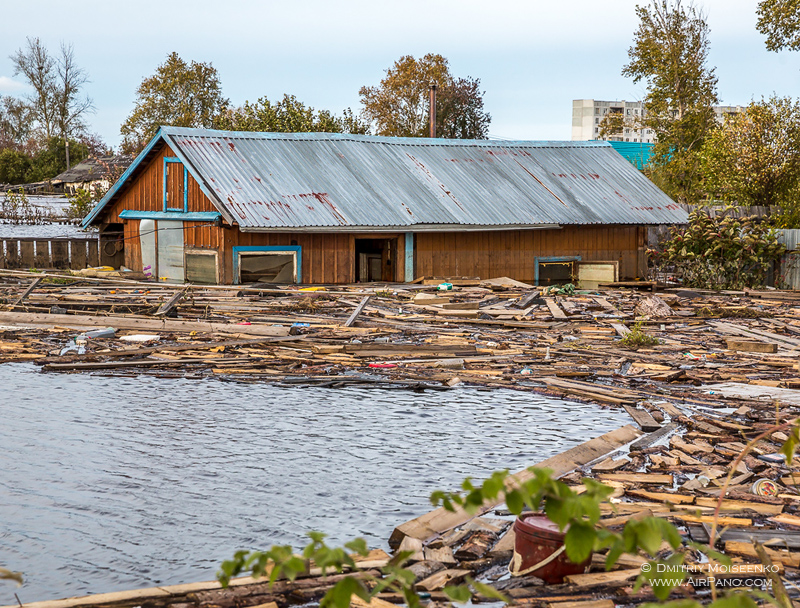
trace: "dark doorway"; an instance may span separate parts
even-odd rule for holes
[[[537,260],[537,285],[562,285],[574,282],[575,268],[575,260],[571,259],[566,260],[558,259],[553,259],[547,260],[546,258],[543,260]]]
[[[355,241],[355,274],[357,282],[396,282],[396,275],[395,271],[396,263],[397,238],[382,239],[370,238],[357,239]]]

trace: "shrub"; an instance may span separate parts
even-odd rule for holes
[[[673,265],[676,274],[687,287],[737,290],[765,285],[767,273],[773,262],[781,258],[787,248],[778,242],[776,231],[767,223],[758,221],[755,217],[737,219],[728,217],[712,218],[704,211],[696,210],[689,214],[689,227],[672,227],[671,237],[660,250],[647,250],[656,266]]]

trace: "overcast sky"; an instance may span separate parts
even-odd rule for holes
[[[235,104],[265,96],[275,101],[288,92],[314,108],[339,112],[346,107],[359,108],[358,88],[379,83],[387,68],[403,54],[440,53],[449,59],[453,75],[479,77],[486,92],[485,106],[492,116],[490,135],[509,139],[564,140],[571,138],[571,101],[576,98],[641,100],[645,89],[620,75],[637,24],[634,0],[405,0],[394,2],[375,0],[260,0],[171,2],[143,0],[137,2],[38,0],[20,2],[2,1],[3,34],[0,38],[0,94],[22,94],[27,90],[14,74],[9,55],[24,45],[26,37],[38,37],[54,52],[61,41],[73,44],[77,63],[89,73],[88,91],[97,109],[89,119],[93,130],[111,145],[119,145],[119,127],[133,108],[136,87],[174,50],[186,61],[210,62],[219,72],[225,96]],[[711,65],[716,67],[723,104],[737,105],[772,94],[800,96],[800,53],[768,53],[755,29],[757,0],[706,0],[701,3],[711,29]]]

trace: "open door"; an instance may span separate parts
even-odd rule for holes
[[[397,250],[397,238],[355,238],[355,275],[358,282],[396,282]]]
[[[183,222],[179,221],[159,221],[157,223],[158,230],[157,235],[157,242],[158,278],[159,282],[176,283],[185,283],[184,258],[184,245]]]

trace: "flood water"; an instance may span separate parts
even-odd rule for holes
[[[197,380],[43,374],[34,365],[0,364],[0,566],[26,573],[23,588],[0,580],[0,605],[15,604],[14,591],[25,602],[151,586],[213,579],[219,563],[241,548],[265,548],[276,542],[301,546],[306,530],[322,530],[336,543],[363,535],[371,547],[385,547],[391,529],[431,509],[427,498],[434,489],[455,489],[465,476],[480,478],[497,469],[518,470],[629,422],[624,412],[507,390],[487,392],[472,389],[419,393],[399,390],[291,388]]]

